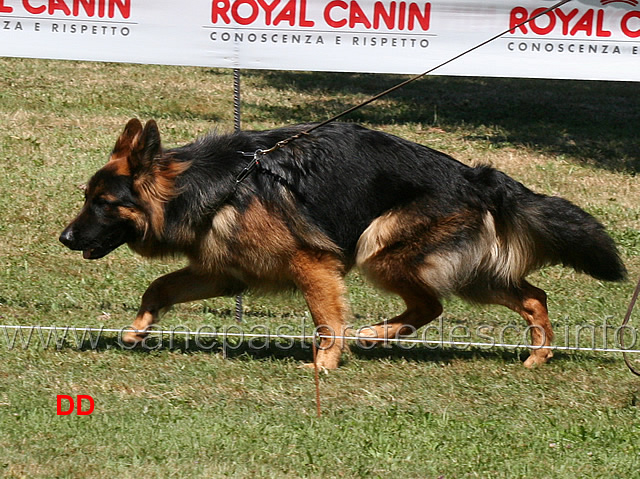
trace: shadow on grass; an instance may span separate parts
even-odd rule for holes
[[[640,166],[640,83],[522,79],[453,77],[425,77],[395,92],[381,102],[371,104],[345,118],[349,121],[365,122],[373,125],[415,123],[457,131],[466,139],[487,141],[494,147],[514,145],[531,147],[550,154],[561,155],[608,170],[639,173]],[[314,101],[295,106],[243,104],[247,116],[266,114],[283,124],[323,120],[404,80],[405,76],[311,72],[252,72],[245,73],[255,85],[264,84],[280,90],[290,90],[314,95]]]
[[[222,354],[226,358],[232,360],[285,360],[290,359],[309,363],[313,361],[311,342],[291,341],[283,341],[256,339],[238,341],[234,340],[225,341],[221,338],[187,339],[182,336],[166,336],[148,336],[148,342],[143,346],[123,346],[118,337],[101,337],[94,343],[85,342],[80,345],[65,344],[62,348],[75,349],[81,351],[94,351],[118,349],[137,355],[146,355],[163,351],[178,351],[185,354]],[[421,346],[403,347],[396,345],[366,349],[351,343],[349,355],[360,360],[386,360],[419,363],[438,363],[447,364],[457,360],[469,361],[477,359],[486,360],[496,360],[508,363],[525,360],[529,353],[525,348],[514,350],[496,348],[492,349],[473,347],[463,349]],[[595,353],[580,352],[580,360],[595,361],[601,364],[618,363],[616,359]],[[575,358],[575,354],[555,351],[553,361],[565,361]]]

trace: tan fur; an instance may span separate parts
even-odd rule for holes
[[[489,249],[483,253],[482,267],[495,272],[500,277],[508,284],[516,284],[530,272],[536,265],[532,254],[533,250],[533,245],[526,231],[520,231],[508,234],[506,238],[498,237],[493,216],[487,212],[484,217],[483,241],[485,244],[482,249]]]
[[[542,346],[550,346],[554,335],[548,315],[546,292],[523,280],[518,288],[494,292],[484,297],[484,302],[490,304],[497,304],[505,306],[520,314],[529,326],[532,342],[534,348],[524,365],[529,368],[542,364],[548,361],[554,355],[550,349],[542,348]]]
[[[396,212],[390,212],[377,218],[370,224],[359,238],[356,249],[356,264],[361,267],[365,265],[369,259],[375,256],[384,248],[390,244],[392,239],[397,236],[399,219]]]
[[[179,193],[175,189],[175,179],[191,167],[191,162],[174,161],[170,156],[166,155],[156,159],[147,150],[149,142],[154,143],[144,134],[155,129],[155,122],[150,121],[144,129],[138,120],[134,119],[128,122],[123,132],[117,140],[108,163],[103,168],[113,170],[115,174],[123,176],[133,175],[134,183],[134,188],[138,193],[148,214],[148,226],[145,231],[145,240],[149,232],[153,233],[158,239],[162,238],[164,227],[164,210],[165,204]],[[159,155],[162,151],[158,138],[155,147]]]
[[[198,242],[196,249],[190,256],[190,260],[195,268],[211,272],[222,271],[230,260],[230,253],[229,248],[240,215],[234,207],[230,206],[226,206],[220,209],[213,219],[211,228]],[[194,235],[190,231],[185,234]]]
[[[360,337],[388,339],[411,333],[440,315],[443,310],[438,298],[451,294],[472,295],[470,299],[480,302],[504,305],[519,313],[530,327],[533,350],[525,365],[529,367],[546,362],[552,355],[551,351],[540,347],[549,345],[553,336],[547,310],[545,293],[522,279],[535,267],[532,242],[525,231],[503,237],[497,233],[493,216],[487,212],[479,225],[473,222],[474,216],[463,211],[450,217],[431,221],[418,219],[409,208],[385,214],[373,221],[360,237],[357,247],[357,264],[375,284],[402,297],[407,307],[405,312],[394,318],[362,330]],[[461,229],[470,225],[480,228],[473,241],[460,248],[437,248],[438,244],[447,244]],[[492,292],[485,283],[490,278],[496,278],[505,285],[504,289]],[[427,251],[435,247],[436,251],[422,258],[420,264],[415,264],[421,250]]]
[[[423,259],[416,272],[422,282],[434,290],[440,297],[454,294],[474,280],[478,275],[486,274],[498,278],[507,284],[516,284],[536,266],[532,254],[533,246],[525,231],[505,237],[498,236],[493,217],[488,211],[482,219],[479,233],[474,241],[460,249],[445,249],[430,254]],[[357,244],[356,263],[365,272],[369,269],[371,261],[384,250],[396,244],[402,244],[406,255],[416,255],[423,245],[435,245],[446,243],[472,220],[474,216],[463,211],[446,218],[439,219],[430,224],[424,220],[422,226],[417,226],[416,216],[410,209],[383,214],[373,221],[361,236]]]
[[[199,247],[190,257],[190,266],[155,280],[145,294],[137,317],[132,326],[135,330],[142,330],[159,320],[162,311],[174,304],[239,291],[248,286],[265,290],[297,287],[306,299],[316,326],[321,328],[320,332],[332,335],[344,335],[349,311],[343,277],[346,272],[342,259],[330,252],[301,249],[284,222],[256,200],[242,214],[230,205],[222,208],[213,219],[211,229],[200,243]],[[318,358],[319,366],[329,369],[337,368],[342,351],[347,347],[343,339],[324,339],[321,343]],[[129,342],[138,342],[144,339],[145,334],[130,332],[123,338]]]
[[[171,161],[166,164],[154,165],[152,171],[146,171],[139,175],[134,180],[134,187],[140,196],[149,213],[149,222],[151,230],[156,237],[162,238],[164,227],[164,205],[178,193],[174,187],[176,177],[183,173],[191,166],[191,162],[179,162]]]
[[[261,289],[275,290],[291,287],[292,283],[287,271],[288,263],[297,250],[297,243],[284,222],[276,215],[266,209],[259,201],[255,200],[242,214],[230,206],[221,209],[213,220],[211,229],[200,242],[198,247],[188,258],[195,269],[210,273],[221,272],[237,278],[246,284]]]
[[[134,145],[138,144],[143,130],[142,123],[137,119],[131,119],[126,125],[124,130],[118,138],[114,147],[112,154],[112,158],[126,157],[132,150]]]
[[[119,215],[123,218],[131,219],[139,230],[144,231],[147,226],[147,221],[145,215],[137,209],[123,206],[119,206],[118,209]]]
[[[159,320],[163,312],[175,304],[213,297],[240,293],[244,287],[232,278],[221,275],[213,276],[194,271],[190,266],[157,278],[145,291],[138,314],[131,327],[134,331],[123,334],[122,340],[129,343],[136,343],[144,340],[146,335],[143,331]]]
[[[125,176],[130,176],[130,169],[128,161],[126,157],[121,157],[112,155],[107,164],[103,168],[112,170],[116,175]]]
[[[289,270],[294,282],[305,298],[319,334],[330,336],[321,340],[317,356],[317,363],[320,368],[333,369],[338,367],[341,354],[347,348],[346,341],[340,338],[346,334],[347,320],[350,314],[346,296],[346,288],[343,280],[344,272],[342,262],[332,254],[298,250],[291,259],[289,266]]]

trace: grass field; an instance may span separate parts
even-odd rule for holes
[[[322,417],[316,418],[313,373],[297,367],[312,358],[309,343],[277,339],[276,331],[298,334],[313,327],[300,297],[250,297],[245,298],[245,323],[235,326],[233,299],[217,299],[176,307],[160,324],[166,328],[237,330],[274,333],[272,341],[188,342],[183,337],[159,339],[151,349],[130,351],[118,345],[116,333],[88,339],[48,336],[47,331],[18,333],[0,328],[0,477],[300,477],[515,478],[640,477],[640,380],[627,372],[618,353],[557,352],[552,363],[532,371],[521,367],[527,351],[480,347],[395,346],[368,351],[354,346],[340,370],[321,377]],[[160,274],[178,268],[182,261],[146,262],[122,248],[100,261],[88,262],[57,243],[59,232],[81,206],[82,194],[77,187],[105,162],[117,135],[129,117],[158,120],[166,146],[180,145],[213,128],[232,129],[232,77],[230,71],[193,68],[0,59],[0,240],[0,324],[121,328],[130,325],[146,285]],[[618,244],[630,273],[630,282],[609,285],[561,268],[546,268],[530,280],[547,291],[558,345],[611,346],[640,271],[640,84],[432,77],[417,83],[353,115],[350,119],[427,144],[469,163],[490,162],[541,193],[564,195],[604,221]],[[327,117],[399,81],[398,76],[246,71],[243,75],[243,127],[261,129]],[[519,342],[524,326],[512,312],[498,308],[471,307],[454,299],[446,302],[444,318],[424,337],[472,341],[485,336]],[[355,273],[348,278],[355,325],[365,325],[392,316],[401,309],[400,302],[373,289]],[[58,394],[93,396],[96,410],[89,416],[55,414]]]

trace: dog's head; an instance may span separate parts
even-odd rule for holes
[[[174,162],[169,157],[163,157],[159,132],[155,121],[149,120],[144,127],[138,119],[131,119],[116,143],[108,163],[93,176],[86,185],[84,206],[78,215],[65,229],[60,236],[60,241],[71,250],[83,251],[84,259],[96,259],[101,258],[125,243],[136,243],[146,237],[149,232],[160,233],[163,226],[165,203],[172,197],[174,178],[188,167],[188,163]]]

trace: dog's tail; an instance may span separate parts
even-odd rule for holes
[[[609,281],[619,281],[626,278],[626,270],[612,239],[606,232],[603,226],[592,216],[568,201],[558,197],[538,196],[538,200],[525,211],[528,217],[531,230],[538,238],[536,246],[540,249],[549,262],[572,267],[577,271],[586,273],[597,279]]]
[[[514,280],[522,278],[525,274],[546,264],[560,264],[588,274],[597,279],[609,281],[619,281],[626,278],[626,270],[615,245],[601,223],[588,213],[565,199],[535,193],[506,175],[489,167],[479,167],[470,172],[475,178],[474,184],[482,188],[481,196],[489,195],[490,210],[499,246],[495,254],[503,257],[503,264],[515,263],[504,272]],[[510,268],[514,274],[509,274]]]

